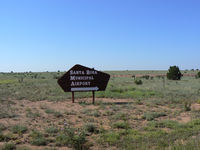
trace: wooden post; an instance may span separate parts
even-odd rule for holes
[[[72,103],[74,103],[74,92],[72,90]]]
[[[93,95],[93,105],[95,102],[95,91],[92,91]]]

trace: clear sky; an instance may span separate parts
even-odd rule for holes
[[[0,72],[14,71],[18,72],[23,71],[58,71],[56,70],[66,71],[76,64],[80,64],[100,70],[163,70],[168,69],[170,65],[177,65],[182,69],[200,69],[200,0],[0,0]]]

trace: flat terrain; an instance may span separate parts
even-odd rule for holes
[[[71,103],[71,93],[64,93],[57,84],[57,78],[63,74],[63,72],[27,73],[0,73],[0,149],[10,149],[15,148],[19,150],[40,149],[45,150],[62,149],[60,150],[75,149],[126,149],[130,150],[135,149],[200,149],[200,79],[195,78],[197,71],[183,71],[184,75],[181,81],[175,81],[167,80],[165,76],[166,71],[114,71],[108,72],[111,76],[106,92],[96,92],[96,104],[92,104],[92,96],[91,92],[79,92],[75,93],[75,103]],[[134,80],[141,80],[142,84],[136,84]]]

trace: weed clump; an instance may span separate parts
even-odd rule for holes
[[[86,136],[85,131],[80,129],[76,130],[74,128],[66,127],[65,128],[56,138],[56,145],[59,146],[68,146],[74,148],[76,150],[88,149],[86,148],[88,147],[84,144],[88,141],[86,141]]]
[[[122,129],[128,129],[129,127],[128,123],[126,122],[120,121],[113,124],[114,129],[115,128]]]
[[[191,111],[191,103],[189,102],[185,102],[184,105],[185,111]]]
[[[114,145],[118,143],[120,139],[120,134],[116,132],[111,132],[111,131],[107,133],[105,133],[103,134],[101,138],[102,138],[103,142],[105,142],[109,144],[110,145]]]
[[[85,130],[90,133],[98,133],[97,126],[96,125],[92,123],[89,123],[85,125]]]
[[[47,133],[52,134],[58,133],[58,129],[57,128],[52,126],[52,127],[47,128],[46,131]]]
[[[145,114],[141,117],[144,119],[148,121],[151,121],[155,119],[156,118],[163,117],[161,116],[165,116],[167,115],[163,112],[151,112],[147,113],[143,113]]]
[[[26,126],[20,125],[16,125],[12,127],[12,132],[15,133],[20,134],[20,135],[24,133],[28,130]]]
[[[58,118],[63,116],[61,112],[56,111],[52,109],[47,109],[44,111],[48,114],[52,114],[56,117]]]
[[[32,145],[41,146],[47,145],[47,142],[44,136],[41,132],[37,131],[33,131],[30,136],[31,137],[32,137],[31,143]]]
[[[0,142],[7,142],[11,140],[15,140],[17,138],[11,133],[3,134],[0,130]]]
[[[2,150],[16,150],[16,148],[15,144],[11,143],[6,143],[2,146]]]

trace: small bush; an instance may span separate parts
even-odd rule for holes
[[[147,127],[160,128],[164,128],[175,129],[183,127],[181,126],[183,125],[177,122],[178,121],[170,120],[162,120],[160,121],[152,121],[147,124]]]
[[[178,66],[170,66],[169,70],[168,68],[167,78],[170,80],[180,80],[182,76],[181,72],[180,71]]]
[[[196,75],[195,77],[198,79],[199,77],[200,79],[200,70]]]
[[[32,150],[28,147],[24,146],[21,146],[16,149],[18,150]]]
[[[58,133],[58,129],[54,127],[50,127],[46,129],[46,132],[50,134]]]
[[[129,119],[129,115],[127,113],[119,112],[120,113],[116,113],[112,118],[112,119],[117,120],[124,120],[125,121]]]
[[[115,128],[127,129],[129,127],[128,123],[121,121],[114,123],[113,126]]]
[[[47,144],[47,143],[46,139],[45,139],[43,134],[41,132],[37,131],[33,131],[30,136],[32,137],[31,144],[34,145],[39,146],[43,146]]]
[[[135,81],[135,84],[140,85],[144,84],[143,83],[142,80],[138,79],[135,79],[134,83]]]
[[[70,140],[69,136],[64,134],[63,132],[61,135],[60,133],[57,137],[56,135],[56,145],[59,146],[66,146],[70,144]]]
[[[2,150],[16,150],[16,148],[15,144],[11,143],[6,143],[2,146]]]
[[[144,113],[143,117],[142,118],[147,120],[148,121],[155,120],[153,119],[158,118],[162,116],[166,116],[166,114],[161,112],[162,113],[154,112],[150,112],[148,113]]]
[[[27,108],[26,111],[26,117],[31,118],[36,118],[41,116],[39,112],[33,113],[31,109],[29,108]]]
[[[114,145],[118,143],[120,139],[120,134],[116,132],[107,132],[109,133],[104,133],[101,138],[102,138],[102,140],[110,145]]]
[[[92,123],[89,123],[85,125],[85,128],[87,132],[94,133],[98,133],[97,126],[96,125]]]
[[[84,131],[85,130],[82,130],[78,129],[77,131],[73,128],[65,128],[63,132],[56,137],[56,145],[61,146],[67,146],[72,147],[76,150],[78,150],[87,149],[85,145],[86,141],[86,135]]]
[[[52,114],[56,117],[58,118],[63,116],[61,112],[56,111],[52,109],[47,109],[44,111],[48,114]]]
[[[200,104],[200,99],[196,101],[198,102],[196,103]]]
[[[45,138],[43,137],[38,137],[40,138],[36,138],[31,141],[32,146],[33,145],[40,146],[45,146],[47,143]]]
[[[151,77],[148,75],[144,75],[141,77],[147,80]]]
[[[0,119],[7,118],[12,118],[16,117],[16,114],[6,113],[8,112],[1,112],[0,110]]]
[[[6,129],[6,127],[2,124],[0,124],[0,132]]]
[[[100,117],[101,115],[101,113],[100,112],[96,110],[97,111],[92,112],[91,115],[95,117]]]
[[[13,133],[22,134],[26,132],[28,130],[26,126],[18,125],[16,125],[12,127],[12,131]]]
[[[17,138],[11,133],[4,134],[0,132],[0,142],[7,142],[13,139],[13,140]]]
[[[0,142],[3,142],[5,138],[3,134],[3,133],[0,132]]]
[[[186,111],[190,111],[191,109],[191,103],[189,102],[185,102],[184,106],[185,110]]]

